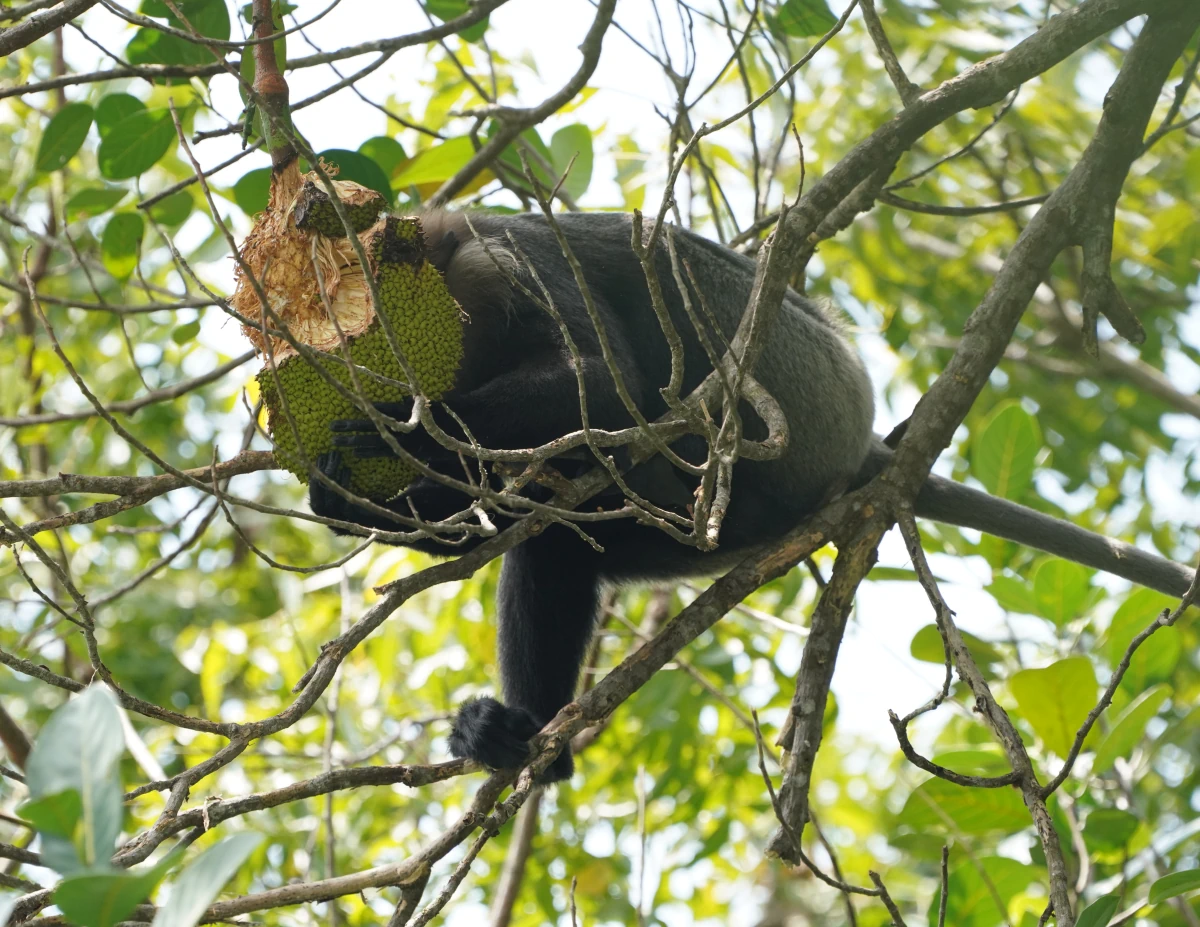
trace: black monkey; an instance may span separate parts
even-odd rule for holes
[[[528,740],[573,698],[582,661],[592,634],[601,585],[716,572],[737,562],[751,547],[779,537],[820,506],[832,489],[863,484],[884,466],[892,451],[873,432],[873,394],[865,368],[838,328],[816,304],[789,290],[754,373],[780,405],[789,422],[790,440],[782,456],[769,461],[740,460],[735,467],[732,498],[716,552],[703,553],[629,519],[594,522],[586,527],[606,551],[600,555],[568,529],[554,525],[510,551],[504,559],[498,596],[500,670],[505,703],[483,697],[461,707],[450,739],[451,751],[495,767],[518,766],[528,757]],[[581,428],[576,369],[555,321],[497,270],[493,257],[511,260],[511,267],[535,294],[538,287],[511,257],[506,233],[511,233],[551,294],[579,349],[586,385],[591,426],[617,430],[633,424],[617,392],[572,272],[544,216],[475,214],[471,222],[487,249],[458,214],[432,213],[422,218],[431,256],[471,320],[464,328],[464,355],[454,389],[443,398],[484,447],[534,447]],[[669,352],[650,301],[643,272],[630,247],[631,218],[620,214],[564,214],[557,219],[580,263],[629,393],[650,421],[668,410],[657,389],[669,380]],[[942,478],[931,477],[916,500],[916,514],[1007,538],[1180,597],[1189,586],[1191,571],[1127,545]],[[756,270],[752,260],[686,231],[676,231],[677,248],[723,332],[714,338],[731,337],[745,308]],[[665,243],[655,257],[666,301],[685,348],[684,396],[698,385],[712,368],[679,299]],[[629,473],[629,484],[656,505],[684,509],[696,485],[686,473],[658,457]],[[423,478],[390,505],[401,515],[411,515],[408,499],[425,520],[443,519],[465,508],[466,496]],[[309,497],[314,513],[374,528],[395,529],[396,524],[349,502],[314,480]],[[391,454],[370,421],[334,422],[335,444],[363,456]],[[419,430],[396,437],[412,453],[449,475],[462,479],[461,461]],[[349,485],[340,451],[320,458],[321,471],[341,485]],[[574,763],[567,747],[543,777],[546,782],[569,778]],[[696,438],[683,438],[672,447],[682,457],[702,464],[703,447]],[[743,416],[747,438],[765,438],[765,428],[748,409]],[[446,433],[465,438],[451,416],[439,407],[434,414]],[[410,408],[402,403],[379,407],[393,418],[406,419]],[[446,547],[425,540],[411,546],[445,555]]]

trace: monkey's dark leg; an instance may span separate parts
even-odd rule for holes
[[[528,757],[528,740],[574,697],[579,674],[594,627],[598,599],[597,554],[566,529],[551,527],[545,534],[521,544],[505,555],[497,599],[499,626],[499,662],[505,705],[487,697],[465,704],[458,713],[450,740],[451,752],[500,768],[520,765]],[[545,772],[540,781],[555,782],[569,778],[574,768],[569,745]]]

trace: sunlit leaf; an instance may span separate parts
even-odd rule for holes
[[[1076,922],[1076,927],[1106,927],[1117,910],[1120,903],[1120,897],[1114,894],[1102,896],[1082,910]]]
[[[262,841],[262,835],[250,833],[239,833],[226,838],[204,852],[187,866],[172,883],[170,897],[155,915],[152,927],[193,927],[226,883]]]
[[[388,177],[394,176],[401,164],[408,158],[402,145],[394,139],[387,136],[374,136],[366,140],[359,146],[358,151],[376,163]]]
[[[98,151],[100,171],[108,179],[116,180],[134,177],[151,168],[169,150],[176,139],[176,131],[169,110],[146,110],[133,113],[112,126],[101,142]]]
[[[805,37],[822,35],[830,30],[838,20],[829,9],[825,0],[784,0],[771,18],[772,25],[785,35],[793,37]]]
[[[1092,770],[1094,775],[1102,774],[1111,768],[1118,757],[1127,757],[1144,733],[1147,725],[1171,693],[1171,687],[1161,683],[1142,693],[1125,709],[1097,748]]]
[[[1117,666],[1134,638],[1154,621],[1162,610],[1175,607],[1177,601],[1153,590],[1137,589],[1132,592],[1114,614],[1105,636],[1105,653],[1111,666]],[[1166,681],[1182,656],[1182,645],[1178,628],[1172,627],[1161,627],[1132,654],[1129,666],[1122,680],[1122,687],[1131,693],[1140,693],[1153,684]]]
[[[140,99],[130,94],[121,92],[107,94],[98,101],[95,112],[95,119],[98,131],[102,139],[107,136],[112,129],[124,119],[138,112],[145,111],[147,107]]]
[[[1149,903],[1153,905],[1168,899],[1193,891],[1200,890],[1200,869],[1190,869],[1172,873],[1155,881],[1151,887],[1149,895]]]
[[[86,138],[93,119],[93,111],[90,105],[83,103],[72,103],[64,106],[53,116],[42,135],[35,160],[37,170],[47,172],[57,170],[65,166],[80,148]]]
[[[1086,843],[1090,848],[1104,850],[1115,850],[1126,846],[1137,830],[1140,822],[1136,816],[1127,811],[1116,809],[1102,808],[1090,811],[1083,828],[1083,835]]]
[[[137,265],[145,225],[143,217],[136,213],[118,213],[111,218],[106,225],[102,236],[101,245],[102,258],[105,267],[113,277],[122,280],[127,279],[133,272]]]
[[[121,202],[128,194],[127,190],[117,187],[84,188],[70,197],[66,204],[66,210],[69,218],[82,217],[91,217],[103,214]]]
[[[1036,456],[1042,445],[1041,433],[1036,420],[1017,402],[1011,401],[1002,404],[989,416],[971,449],[971,471],[993,495],[1014,499],[1021,497],[1032,482]]]
[[[1046,746],[1060,757],[1067,755],[1079,729],[1097,700],[1098,687],[1093,666],[1088,658],[1080,656],[1058,661],[1044,668],[1023,670],[1013,675],[1009,684],[1023,716],[1030,724]]]
[[[235,184],[233,190],[234,199],[238,206],[248,215],[254,215],[266,209],[269,197],[271,173],[271,168],[262,168],[247,172]]]
[[[553,167],[560,177],[570,164],[570,171],[562,185],[562,189],[573,198],[578,198],[587,190],[591,180],[593,164],[593,151],[591,130],[585,125],[578,123],[564,127],[553,134],[549,145]]]
[[[1033,595],[1038,614],[1060,626],[1080,617],[1083,607],[1089,596],[1089,571],[1082,566],[1057,558],[1043,558],[1036,566],[1033,573]]]
[[[898,818],[898,823],[917,829],[930,829],[942,833],[958,830],[962,833],[980,835],[994,832],[1015,833],[1031,825],[1029,816],[1018,793],[1011,789],[970,789],[936,778],[927,781],[914,790],[907,800]]]
[[[442,182],[450,178],[461,168],[465,166],[474,154],[474,149],[470,138],[464,136],[449,140],[419,153],[406,163],[395,178],[397,188],[433,182]]]

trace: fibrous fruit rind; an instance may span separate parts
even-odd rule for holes
[[[274,176],[270,206],[243,245],[242,258],[264,285],[269,303],[297,341],[334,356],[315,358],[324,370],[354,395],[355,387],[343,357],[343,340],[353,363],[394,381],[407,382],[399,360],[392,350],[380,319],[386,319],[425,396],[436,400],[452,387],[461,358],[463,313],[446,286],[443,275],[429,262],[419,219],[386,217],[359,233],[380,297],[380,306],[373,305],[364,270],[347,239],[324,235],[311,224],[307,231],[297,227],[294,211],[303,198],[304,179],[293,165],[293,176]],[[258,377],[278,462],[306,484],[317,457],[333,449],[330,422],[340,419],[366,419],[366,413],[339,392],[287,340],[246,325],[247,334],[267,357]],[[418,475],[410,465],[394,458],[361,459],[343,450],[353,492],[380,503],[393,497]],[[358,387],[372,403],[401,401],[407,391],[357,370]],[[259,297],[241,273],[232,304],[250,320],[261,318]],[[273,277],[274,259],[280,254],[288,263],[288,274]],[[313,267],[314,254],[322,272],[320,281]],[[334,326],[329,309],[339,322]],[[267,327],[278,328],[269,318]]]

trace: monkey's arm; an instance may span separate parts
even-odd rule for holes
[[[945,523],[974,529],[1052,554],[1120,577],[1175,597],[1182,597],[1190,587],[1194,574],[1190,569],[1117,540],[1110,539],[1065,521],[938,476],[931,476],[919,492],[914,508],[916,515]],[[860,475],[869,478],[881,470],[893,452],[880,442],[876,442]]]

